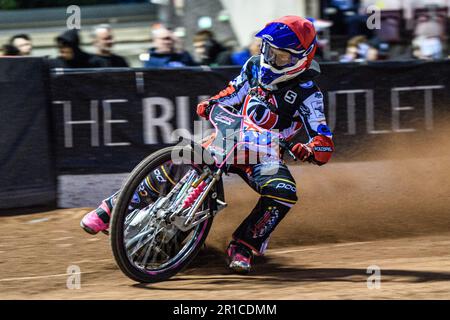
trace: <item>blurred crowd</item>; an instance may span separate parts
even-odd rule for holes
[[[410,0],[406,1],[380,0],[326,0],[328,4],[324,16],[331,24],[330,30],[332,34],[345,35],[347,40],[345,52],[334,59],[342,62],[361,61],[420,59],[441,59],[448,58],[448,38],[447,34],[449,18],[449,9],[445,1],[433,0]],[[380,9],[378,19],[374,19],[374,6]],[[379,22],[379,27],[369,29],[368,24]]]
[[[253,55],[259,54],[260,48],[260,39],[255,38],[248,47],[241,50],[233,50],[219,42],[211,30],[201,30],[196,33],[193,39],[193,54],[183,48],[182,40],[175,35],[174,31],[160,24],[154,24],[151,29],[152,42],[148,51],[139,55],[143,67],[148,68],[204,66],[211,66],[242,65]],[[129,67],[127,59],[114,53],[114,47],[115,41],[112,26],[105,24],[92,27],[91,36],[91,43],[94,49],[94,53],[89,53],[81,48],[81,34],[75,29],[65,31],[55,38],[55,42],[58,52],[57,57],[48,59],[52,68],[78,68]],[[2,46],[3,56],[32,56],[33,45],[31,37],[26,34],[18,34],[11,37],[8,43]]]
[[[91,33],[92,43],[95,49],[95,53],[87,53],[81,47],[81,41],[79,33],[77,29],[67,30],[55,38],[55,44],[58,50],[58,56],[54,58],[49,58],[50,66],[54,68],[91,68],[114,67],[129,67],[126,59],[113,53],[114,40],[112,28],[109,25],[103,24],[93,28]],[[33,47],[32,40],[30,36],[26,34],[18,34],[11,37],[8,43],[2,46],[3,56],[31,56]]]
[[[370,1],[329,0],[323,19],[310,19],[314,24],[318,32],[318,49],[315,57],[320,61],[358,62],[365,61],[416,59],[441,59],[448,58],[447,33],[448,13],[436,7],[427,7],[414,16],[413,24],[408,32],[405,27],[404,14],[399,10],[382,10],[380,19],[381,28],[372,30],[366,26],[369,16],[367,9]],[[151,43],[147,52],[140,54],[139,58],[144,68],[174,67],[242,65],[253,55],[260,54],[260,39],[252,37],[251,43],[246,48],[233,48],[218,40],[212,31],[205,29],[199,30],[194,36],[191,46],[192,52],[186,50],[182,39],[178,37],[174,31],[161,24],[153,24],[151,28]],[[90,33],[92,49],[90,54],[82,49],[80,35],[77,30],[67,30],[55,38],[55,45],[59,51],[57,57],[50,59],[50,66],[56,68],[80,68],[129,67],[127,59],[114,53],[114,33],[111,25],[103,24],[92,28]],[[33,45],[31,37],[26,34],[18,34],[11,37],[8,43],[2,46],[3,56],[28,56],[32,54]],[[341,39],[341,45],[337,44],[336,39]]]

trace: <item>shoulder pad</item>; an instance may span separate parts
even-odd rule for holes
[[[259,72],[259,63],[260,61],[259,56],[252,56],[245,64],[243,67],[241,72],[245,74],[248,80],[253,84],[252,80],[253,81],[257,81]]]

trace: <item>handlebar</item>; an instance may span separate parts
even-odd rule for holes
[[[289,155],[293,158],[294,161],[297,161],[298,160],[294,153],[291,151],[295,144],[292,142],[287,141],[284,139],[280,139],[279,142],[280,147],[285,150],[288,151]]]
[[[282,150],[287,151],[294,161],[297,161],[298,159],[292,151],[293,146],[294,147],[295,143],[287,141],[283,138],[281,138],[277,141],[279,141],[279,145]],[[234,109],[232,110],[227,110],[230,112],[234,113],[239,114],[238,110],[232,106],[223,104],[224,103],[219,102],[216,100],[210,100],[209,103],[209,109],[211,110],[214,106],[218,106],[219,108],[228,109]],[[210,113],[211,111],[207,112]]]

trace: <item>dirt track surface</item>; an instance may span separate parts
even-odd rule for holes
[[[301,200],[280,225],[272,237],[270,247],[265,257],[256,260],[254,272],[247,276],[230,275],[223,262],[223,251],[232,232],[256,202],[257,195],[236,178],[228,178],[226,187],[228,207],[215,220],[209,237],[207,246],[189,269],[167,282],[150,285],[138,285],[127,278],[118,270],[111,255],[108,238],[103,235],[91,236],[83,232],[78,225],[80,219],[89,209],[67,209],[37,214],[0,217],[0,299],[271,299],[450,299],[450,186],[448,182],[450,163],[446,157],[425,160],[384,161],[353,163],[332,163],[323,167],[304,166],[293,170],[297,183]],[[66,288],[67,268],[75,264],[81,268],[81,290],[70,290]],[[369,290],[367,286],[367,268],[373,264],[381,268],[381,288]]]

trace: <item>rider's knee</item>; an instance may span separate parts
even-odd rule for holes
[[[278,200],[286,202],[290,204],[295,204],[298,200],[297,190],[295,181],[285,179],[281,180],[276,180],[270,181],[270,183],[263,187],[262,191],[262,195]]]

